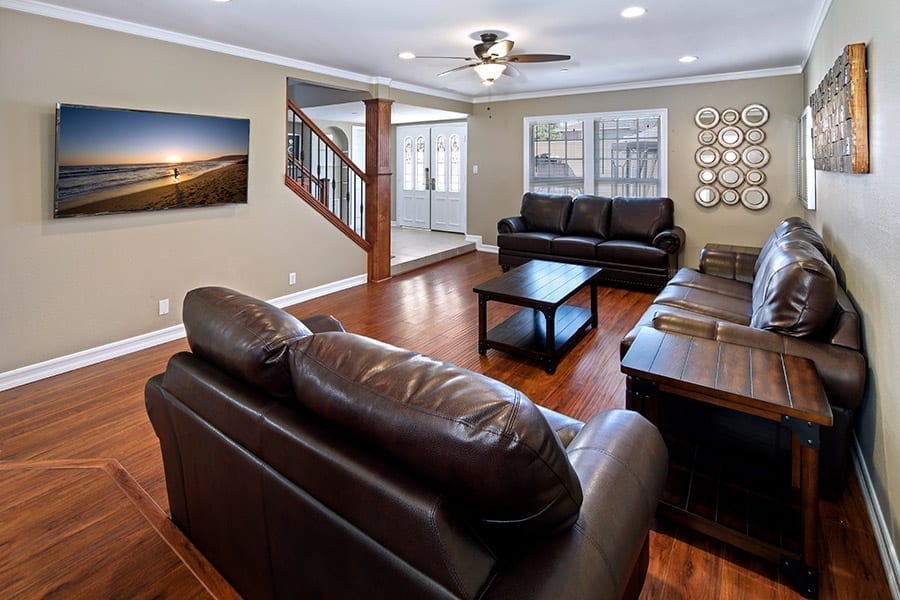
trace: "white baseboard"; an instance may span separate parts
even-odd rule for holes
[[[853,440],[853,462],[873,528],[879,551],[884,567],[892,597],[896,599],[900,598],[900,564],[892,538],[881,508],[858,441],[854,433]]]
[[[476,243],[476,251],[480,251],[490,253],[499,254],[499,247],[494,245],[487,245],[483,243],[483,237],[478,235],[474,235],[466,234],[465,238],[467,242],[468,241]]]
[[[0,374],[0,391],[6,390],[124,355],[185,337],[184,325],[176,325],[164,329],[136,336],[78,352],[9,371]],[[367,275],[360,275],[320,286],[270,300],[271,304],[281,308],[365,283],[367,279]]]

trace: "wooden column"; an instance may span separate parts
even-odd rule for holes
[[[365,238],[373,246],[368,255],[368,280],[374,282],[390,279],[391,233],[390,229],[391,203],[391,130],[391,100],[379,98],[364,100],[366,107],[366,170],[367,178],[366,193]]]

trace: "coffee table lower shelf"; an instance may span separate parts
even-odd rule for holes
[[[483,354],[490,348],[530,357],[541,362],[549,374],[555,372],[559,359],[590,329],[592,322],[592,314],[590,310],[576,306],[562,305],[555,311],[555,330],[553,344],[549,346],[547,338],[547,317],[538,309],[526,308],[518,311],[501,323],[488,331],[485,339],[479,342],[479,353]]]

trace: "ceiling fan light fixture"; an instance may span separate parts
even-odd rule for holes
[[[506,68],[506,64],[496,63],[482,63],[474,67],[475,71],[482,80],[485,85],[492,85],[496,79],[502,75]]]

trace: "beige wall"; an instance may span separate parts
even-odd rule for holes
[[[760,245],[777,221],[802,211],[796,195],[796,124],[803,98],[802,78],[797,75],[701,84],[478,104],[469,120],[468,233],[482,236],[486,244],[496,244],[496,223],[500,218],[518,214],[523,190],[523,121],[525,117],[639,109],[668,108],[668,195],[675,201],[675,221],[687,232],[687,244],[681,262],[696,266],[700,247],[708,242]],[[711,208],[703,208],[694,202],[693,195],[698,184],[694,154],[698,147],[698,130],[693,120],[697,108],[709,105],[722,109],[732,107],[740,109],[755,101],[769,107],[771,116],[764,128],[767,138],[764,145],[771,151],[771,161],[765,169],[770,200],[768,207],[759,211],[750,211],[741,205],[727,206],[721,203]],[[479,165],[479,175],[472,174],[471,165]]]
[[[264,298],[272,298],[366,273],[366,256],[283,186],[286,77],[317,78],[309,73],[56,20],[0,9],[0,298],[0,373],[180,323],[182,295],[195,286],[210,284],[230,286]],[[249,201],[248,205],[57,220],[51,218],[55,132],[55,106],[57,102],[250,118]],[[172,311],[165,317],[158,316],[158,300],[169,297]],[[298,272],[298,285],[288,286],[288,272]]]
[[[866,397],[859,415],[857,435],[892,541],[896,544],[900,519],[900,393],[897,386],[898,344],[900,337],[900,316],[894,303],[900,279],[900,146],[894,138],[900,131],[900,41],[897,35],[897,25],[900,21],[900,4],[893,0],[834,0],[805,69],[805,91],[808,97],[847,44],[861,42],[867,43],[869,119],[870,174],[859,175],[817,172],[818,210],[806,214],[839,258],[846,273],[848,287],[859,306],[862,316],[864,342],[870,369]]]

